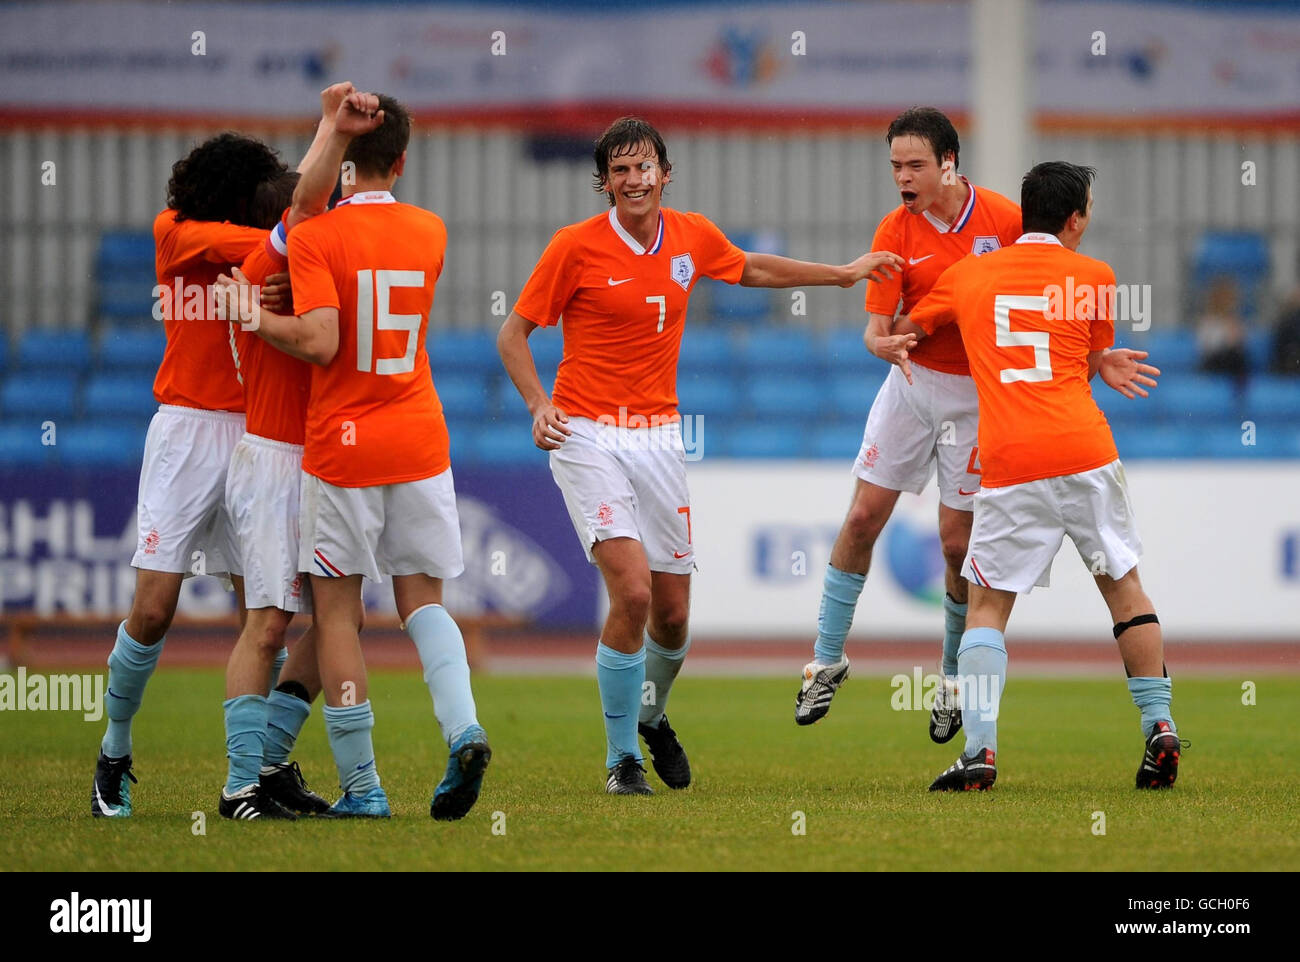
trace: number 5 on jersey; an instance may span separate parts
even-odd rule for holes
[[[1027,368],[1005,368],[1000,371],[1000,383],[1051,381],[1053,376],[1050,359],[1050,333],[1043,331],[1010,331],[1010,311],[1018,310],[1045,312],[1049,304],[1047,296],[1031,295],[995,295],[994,307],[996,334],[996,346],[1001,347],[1033,347],[1035,366]]]
[[[413,372],[418,345],[418,334],[423,316],[416,314],[399,315],[389,312],[390,292],[393,288],[422,288],[424,284],[424,271],[384,270],[358,270],[357,275],[357,307],[356,311],[357,371],[387,376]],[[407,331],[406,353],[398,357],[374,358],[374,330],[385,331]]]

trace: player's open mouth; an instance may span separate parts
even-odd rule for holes
[[[900,193],[903,203],[908,204],[914,202],[918,196],[917,192],[911,191],[901,191]]]
[[[649,195],[649,190],[640,190],[642,191],[630,192],[625,192],[624,196],[632,200],[637,200]]]

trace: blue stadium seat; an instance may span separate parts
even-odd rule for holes
[[[1129,426],[1138,426],[1149,422],[1157,416],[1159,412],[1153,401],[1154,394],[1162,390],[1160,386],[1150,390],[1151,396],[1147,398],[1127,398],[1101,381],[1099,377],[1094,377],[1091,383],[1092,393],[1094,400],[1112,427]]]
[[[520,419],[517,424],[487,424],[470,431],[458,432],[457,439],[459,447],[469,463],[487,464],[533,463],[545,466],[547,455],[535,446],[531,438],[528,420]]]
[[[832,330],[820,340],[821,355],[826,368],[833,373],[848,373],[865,370],[871,365],[879,363],[866,349],[863,339],[864,326],[852,328],[848,327]]]
[[[1200,436],[1204,428],[1198,425],[1171,425],[1166,424],[1127,428],[1119,427],[1112,430],[1121,460],[1125,462],[1152,459],[1176,459],[1198,457],[1202,448]]]
[[[145,230],[134,231],[106,231],[101,235],[99,248],[96,259],[96,268],[103,276],[121,270],[138,269],[142,264],[152,268],[155,262],[155,246],[151,231]]]
[[[102,315],[115,318],[144,320],[152,318],[153,300],[153,289],[156,282],[155,247],[151,231],[110,231],[102,234],[95,267],[99,288],[99,310]]]
[[[99,364],[102,369],[114,372],[132,370],[142,372],[156,371],[162,359],[166,344],[166,336],[160,324],[154,324],[146,327],[132,328],[111,328],[104,333],[99,347]]]
[[[99,288],[98,313],[105,318],[157,323],[154,313],[154,289],[157,283],[152,273],[147,276],[130,278],[118,277],[102,280]]]
[[[1228,278],[1236,283],[1239,307],[1244,318],[1253,318],[1258,315],[1259,303],[1270,269],[1270,259],[1267,240],[1264,235],[1251,232],[1208,231],[1200,238],[1193,256],[1191,269],[1198,302],[1203,303],[1205,287],[1221,278]]]
[[[1261,421],[1267,419],[1300,419],[1300,379],[1266,375],[1257,377],[1249,383],[1243,410],[1246,417]]]
[[[780,370],[788,373],[819,374],[820,362],[819,352],[811,334],[802,328],[756,328],[747,332],[747,336],[738,343],[738,360],[750,371],[763,371]]]
[[[496,332],[485,330],[464,331],[460,330],[435,330],[430,327],[425,340],[435,380],[439,384],[443,375],[455,372],[493,374],[504,370],[496,346]],[[529,339],[530,346],[535,345],[536,335]]]
[[[855,374],[840,374],[831,378],[829,385],[830,402],[833,413],[846,418],[853,416],[859,416],[864,423],[871,406],[885,379],[887,373],[873,369]],[[877,367],[883,366],[880,362],[873,360]]]
[[[830,406],[831,399],[824,379],[806,375],[767,372],[752,375],[746,383],[744,395],[747,412],[758,418],[797,422],[816,417]]]
[[[679,357],[679,376],[683,377],[698,371],[715,371],[728,372],[734,369],[736,363],[733,337],[728,330],[696,326],[687,322]]]
[[[679,411],[684,415],[702,415],[708,417],[730,417],[742,411],[742,396],[741,387],[737,380],[726,374],[699,373],[692,375],[680,375],[678,381]]]
[[[1132,343],[1125,345],[1135,349],[1148,351],[1149,355],[1145,362],[1153,365],[1161,370],[1163,376],[1195,371],[1199,360],[1199,350],[1196,343],[1194,333],[1189,330],[1149,331],[1143,339],[1134,338]]]
[[[1247,333],[1247,352],[1250,369],[1255,372],[1264,372],[1271,366],[1273,355],[1274,332],[1270,329],[1253,329]]]
[[[542,329],[534,332],[527,340],[537,369],[543,381],[549,378],[553,380],[563,355],[563,340],[559,329]]]
[[[1154,408],[1163,417],[1193,423],[1197,418],[1234,413],[1240,406],[1233,382],[1226,378],[1206,375],[1184,375],[1175,377],[1163,376],[1159,379],[1159,386],[1151,392],[1150,401],[1154,402]]]
[[[774,459],[801,457],[808,453],[809,444],[802,424],[791,421],[774,419],[766,423],[744,423],[734,424],[721,436],[716,432],[708,441],[707,454],[721,453],[728,457],[739,458]]]
[[[91,358],[90,341],[86,332],[81,330],[32,329],[24,333],[19,343],[17,360],[20,367],[42,372],[60,371],[78,373],[89,367]]]
[[[496,393],[492,390],[488,377],[466,372],[458,374],[438,374],[434,379],[436,392],[448,417],[484,418],[494,414],[496,406]]]
[[[141,462],[146,434],[133,425],[94,424],[85,422],[75,422],[59,430],[56,447],[58,459],[64,464],[71,466],[137,466]]]
[[[861,446],[863,435],[863,421],[838,420],[820,425],[813,431],[809,452],[812,457],[842,461],[847,464],[855,457]]]
[[[720,320],[732,323],[748,324],[765,319],[771,315],[777,292],[767,288],[742,287],[717,281],[707,281],[711,294],[712,313]],[[773,232],[736,232],[727,234],[735,245],[745,251],[778,254],[784,253],[784,242],[781,236]],[[788,299],[788,292],[778,292]]]
[[[21,467],[46,464],[52,461],[54,454],[54,447],[42,443],[43,432],[39,422],[33,420],[28,422],[13,422],[0,424],[0,465],[15,467]],[[58,438],[56,433],[55,442]]]
[[[158,410],[158,403],[153,394],[151,378],[116,374],[100,374],[92,377],[86,384],[83,391],[81,409],[85,417],[97,420],[107,419],[132,418],[147,420]]]
[[[75,408],[76,376],[63,373],[51,374],[40,374],[28,371],[9,375],[0,391],[0,413],[11,419],[19,416],[38,419],[71,418]]]
[[[8,336],[3,330],[0,330],[0,375],[8,368],[10,356]]]

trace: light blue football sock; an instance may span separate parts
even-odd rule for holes
[[[949,595],[945,593],[943,604],[945,613],[945,633],[943,647],[943,672],[946,677],[951,677],[958,673],[958,650],[964,633],[968,607],[966,603],[958,603]]]
[[[268,691],[274,690],[279,683],[280,675],[288,656],[287,647],[282,646],[275,654],[269,680]]]
[[[1129,677],[1127,682],[1131,697],[1141,713],[1140,723],[1144,737],[1148,736],[1157,722],[1167,721],[1176,734],[1177,730],[1171,715],[1172,683],[1169,677]]]
[[[643,694],[640,700],[639,723],[655,727],[664,715],[670,689],[683,663],[691,644],[689,634],[681,650],[668,649],[656,644],[647,632],[644,638],[645,661]]]
[[[263,758],[263,764],[267,766],[287,763],[302,728],[310,714],[311,705],[295,695],[273,689],[267,698],[266,734]]]
[[[637,731],[638,707],[645,678],[646,653],[644,647],[634,654],[621,653],[598,642],[596,653],[597,676],[607,738],[607,768],[613,768],[623,757],[632,756],[639,763],[643,762]]]
[[[958,672],[962,710],[963,728],[966,733],[966,747],[964,755],[968,757],[985,748],[997,752],[997,717],[1006,676],[1007,656],[1003,632],[987,627],[966,629],[962,637],[958,653]]]
[[[267,729],[267,697],[257,694],[247,694],[230,698],[223,702],[228,763],[228,774],[225,787],[226,795],[230,796],[249,786],[258,784]]]
[[[851,626],[856,606],[865,584],[866,575],[841,571],[828,563],[825,575],[818,622],[818,634],[814,648],[814,660],[820,663],[828,664],[840,661],[843,657],[846,636]]]
[[[444,740],[450,745],[468,728],[478,724],[464,642],[460,629],[442,605],[430,604],[415,610],[406,621],[406,630],[416,646]]]
[[[130,755],[132,750],[131,726],[133,718],[140,706],[146,685],[155,669],[165,641],[165,637],[152,646],[142,645],[127,635],[124,621],[119,625],[116,641],[108,659],[109,672],[107,686],[106,710],[109,720],[101,746],[102,752],[112,759]]]
[[[372,739],[374,717],[369,700],[358,705],[341,707],[325,706],[323,710],[329,743],[338,769],[340,789],[361,796],[381,785],[376,767]]]

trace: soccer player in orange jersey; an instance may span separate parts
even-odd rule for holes
[[[596,142],[594,187],[608,197],[609,211],[556,232],[499,333],[498,346],[506,369],[532,413],[535,445],[550,452],[551,469],[588,558],[600,568],[611,606],[595,655],[607,738],[607,791],[614,794],[649,794],[637,735],[645,736],[657,774],[672,788],[683,788],[691,781],[688,760],[664,713],[670,688],[689,646],[688,622],[690,573],[694,566],[690,508],[676,394],[676,371],[688,299],[696,279],[703,275],[755,287],[853,284],[866,277],[884,278],[899,259],[891,253],[866,254],[846,266],[831,266],[742,251],[705,217],[660,206],[672,169],[662,137],[649,123],[627,116],[614,122]],[[564,354],[550,398],[541,385],[526,341],[535,329],[556,324],[563,315]]]
[[[980,486],[980,461],[977,443],[977,398],[961,337],[950,328],[919,344],[892,331],[895,315],[906,316],[948,266],[968,256],[982,256],[1013,243],[1021,234],[1021,210],[1011,201],[958,175],[960,140],[948,117],[932,107],[913,107],[896,117],[887,131],[893,175],[902,202],[878,226],[872,248],[895,251],[905,258],[900,279],[868,286],[864,305],[869,317],[864,337],[869,352],[896,365],[872,404],[853,471],[856,483],[849,510],[833,547],[824,578],[813,661],[804,667],[794,718],[799,725],[810,725],[826,715],[833,695],[848,676],[850,666],[843,647],[870,567],[874,546],[902,491],[919,494],[937,472],[939,494],[938,529],[945,565],[945,627],[941,663],[946,682],[938,688],[929,721],[930,739],[945,744],[961,727],[955,685],[957,651],[966,623],[967,586],[960,574],[971,530],[973,499]],[[1126,353],[1107,358],[1107,365],[1127,364]]]
[[[1158,370],[1138,362],[1145,352],[1107,351],[1114,340],[1114,273],[1106,263],[1076,253],[1091,216],[1093,169],[1052,161],[1032,168],[1022,182],[1023,235],[1010,247],[951,266],[896,330],[899,337],[923,339],[956,325],[966,346],[979,399],[979,443],[983,473],[963,575],[971,584],[967,625],[957,654],[966,748],[955,764],[936,779],[930,790],[988,789],[995,782],[996,721],[1006,673],[1005,628],[1017,594],[1048,585],[1052,561],[1067,535],[1090,568],[1110,613],[1133,700],[1140,710],[1145,749],[1135,783],[1140,789],[1170,787],[1176,779],[1180,745],[1170,710],[1171,682],[1164,668],[1161,628],[1136,571],[1141,548],[1124,474],[1108,424],[1093,399],[1087,382],[1102,369],[1105,381],[1126,395],[1145,394]],[[1107,354],[1115,354],[1120,362],[1102,367]]]
[[[491,749],[477,720],[463,638],[442,604],[442,581],[464,571],[446,425],[430,373],[424,337],[446,246],[446,229],[436,214],[396,201],[390,190],[404,169],[410,130],[409,113],[391,97],[352,93],[350,103],[382,121],[374,130],[352,140],[343,156],[356,172],[337,207],[298,226],[289,236],[288,249],[296,317],[260,312],[258,334],[282,350],[313,364],[303,458],[299,570],[309,572],[327,729],[344,794],[329,811],[344,817],[387,817],[391,810],[376,771],[371,735],[374,724],[358,632],[363,619],[362,580],[392,575],[397,610],[420,655],[442,733],[450,748],[446,774],[435,790],[430,812],[437,819],[463,818],[477,799]]]
[[[844,645],[870,566],[874,545],[902,491],[920,494],[937,470],[940,499],[939,533],[946,565],[944,674],[956,673],[956,648],[964,626],[967,592],[959,570],[970,532],[972,499],[980,484],[976,445],[977,401],[961,339],[955,330],[946,331],[904,356],[904,339],[891,334],[895,313],[907,313],[948,266],[969,254],[981,255],[1011,243],[1020,235],[1020,211],[1012,201],[957,174],[960,146],[956,130],[944,114],[931,107],[913,107],[894,119],[887,132],[893,176],[903,202],[880,221],[872,249],[895,251],[905,259],[900,278],[867,287],[865,305],[869,318],[864,340],[871,353],[888,361],[911,360],[910,377],[893,368],[872,405],[853,472],[857,480],[849,510],[835,542],[825,574],[813,661],[805,666],[795,713],[796,723],[809,726],[827,714],[832,696],[850,673]],[[929,726],[932,739],[948,741],[961,723],[943,687],[939,691]]]
[[[321,687],[312,627],[296,643],[276,682],[268,682],[275,659],[284,649],[286,631],[296,612],[310,613],[310,589],[299,569],[299,490],[312,365],[280,351],[241,325],[236,338],[246,405],[246,432],[235,448],[227,476],[226,507],[234,525],[243,568],[247,619],[228,662],[225,715],[228,773],[218,806],[221,816],[235,819],[282,818],[288,813],[321,814],[330,803],[309,789],[296,763],[289,763],[288,757]],[[281,178],[289,190],[275,208],[281,222],[241,265],[244,276],[256,287],[287,268],[287,237],[297,224],[326,209],[349,139],[376,127],[377,119],[349,107],[346,98],[355,91],[349,82],[328,86],[321,94],[322,117],[312,145],[296,173]]]
[[[265,200],[267,185],[285,173],[285,167],[262,142],[227,133],[206,141],[174,165],[168,187],[168,206],[155,219],[157,287],[168,342],[153,386],[160,407],[149,425],[138,494],[138,544],[132,563],[138,573],[130,614],[120,626],[109,661],[107,712],[109,719],[93,779],[91,809],[96,817],[128,817],[131,813],[132,749],[131,724],[162,650],[164,639],[175,613],[183,579],[195,574],[230,574],[243,616],[241,567],[224,501],[226,473],[232,451],[244,430],[244,402],[230,324],[211,314],[207,290],[219,274],[265,241],[269,224],[257,224],[259,194]]]

